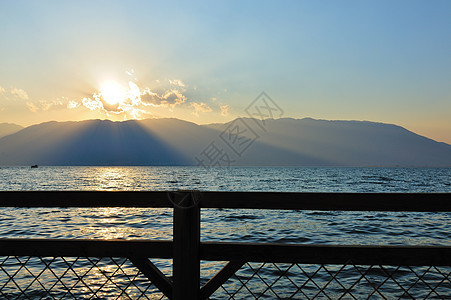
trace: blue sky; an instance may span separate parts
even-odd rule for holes
[[[109,118],[115,120],[152,117],[176,117],[200,123],[223,122],[245,114],[244,109],[262,91],[266,91],[284,110],[286,117],[303,118],[370,120],[397,124],[434,139],[451,143],[451,1],[236,1],[206,2],[100,1],[0,1],[0,122],[10,122],[26,125],[52,120],[80,120],[88,118]],[[108,101],[105,97],[111,84],[116,85],[125,99]]]

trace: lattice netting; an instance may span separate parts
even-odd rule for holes
[[[9,256],[0,258],[0,299],[7,299],[166,299],[161,292],[128,260],[124,258],[94,258],[80,257],[76,258],[56,257],[26,257]]]
[[[439,267],[431,266],[421,267],[367,266],[355,265],[349,262],[343,265],[316,265],[269,263],[247,263],[238,271],[209,298],[214,299],[381,299],[451,299],[451,267]],[[166,299],[162,293],[126,258],[104,258],[28,257],[7,256],[0,258],[0,299]],[[171,267],[171,260],[159,263],[165,274]],[[201,282],[207,281],[215,272],[205,272]]]
[[[213,294],[212,299],[345,299],[451,299],[451,267],[436,267],[432,266],[422,267],[365,266],[357,266],[351,263],[343,265],[313,265],[266,263],[247,263]]]

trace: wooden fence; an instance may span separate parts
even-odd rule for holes
[[[171,299],[207,299],[238,270],[247,262],[298,263],[303,264],[342,264],[347,261],[359,265],[422,266],[451,266],[451,246],[392,246],[318,245],[262,243],[200,242],[200,214],[202,208],[299,210],[348,211],[398,211],[421,212],[451,212],[451,196],[446,193],[427,194],[399,193],[290,193],[256,192],[204,192],[190,191],[168,192],[106,192],[84,191],[39,191],[35,192],[0,192],[0,207],[132,207],[173,208],[173,241],[133,240],[37,239],[0,238],[0,256],[80,257],[126,257],[166,296]],[[228,261],[229,263],[204,285],[200,286],[200,260],[213,261]],[[173,274],[172,279],[164,275],[148,258],[173,259]]]

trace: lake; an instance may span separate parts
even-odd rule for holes
[[[27,167],[1,167],[0,172],[0,190],[83,190],[128,191],[143,190],[160,191],[186,189],[221,191],[333,192],[385,192],[420,193],[451,192],[451,168],[295,168],[251,167],[216,168],[184,167],[41,167],[34,169]],[[337,244],[444,245],[451,246],[451,213],[379,212],[343,212],[255,210],[202,209],[201,240],[208,241],[305,243],[310,244]],[[127,208],[1,208],[0,237],[54,238],[133,239],[172,239],[172,209]],[[216,263],[202,264],[202,274],[212,274],[221,266]],[[165,272],[170,272],[170,261],[158,261],[157,265]]]
[[[221,168],[183,167],[41,167],[34,169],[27,167],[1,167],[0,172],[0,190],[172,190],[187,189],[227,191],[331,192],[451,192],[451,168],[305,168],[243,167]],[[447,213],[358,212],[322,212],[234,210],[202,210],[202,239],[235,241],[240,240],[282,242],[333,243],[337,242],[367,244],[372,243],[407,244],[451,244],[451,216]],[[55,209],[2,208],[3,217],[0,222],[0,236],[17,237],[141,238],[152,238],[165,239],[171,237],[172,225],[172,211],[168,209],[140,209],[120,208],[88,209],[83,208]]]

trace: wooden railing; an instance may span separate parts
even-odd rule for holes
[[[424,266],[451,266],[451,246],[390,246],[318,245],[258,243],[200,242],[200,208],[263,209],[300,210],[378,211],[451,212],[451,196],[446,193],[429,194],[389,193],[284,193],[262,192],[201,192],[191,191],[169,192],[110,192],[78,191],[38,191],[36,192],[0,192],[0,207],[134,207],[173,208],[173,241],[131,240],[40,239],[28,239],[6,238],[0,239],[0,256],[83,257],[126,257],[165,295],[171,299],[207,299],[231,276],[247,262],[299,263],[304,264],[342,264],[348,262],[359,265]],[[200,288],[200,260],[230,262],[215,276]],[[148,258],[173,259],[173,275],[172,280],[166,277]]]
[[[321,210],[328,211],[332,210],[351,211],[406,211],[429,212],[451,212],[451,193],[306,193],[284,192],[226,192],[204,191],[199,193],[199,208],[259,209],[300,210]],[[172,204],[167,197],[169,192],[161,191],[120,191],[116,192],[86,191],[0,191],[0,207],[137,207],[160,208],[173,208]]]

